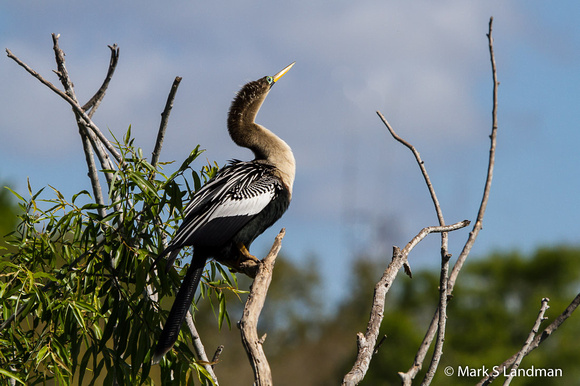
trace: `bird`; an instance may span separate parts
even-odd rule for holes
[[[227,126],[230,137],[238,146],[250,149],[255,157],[250,161],[232,160],[194,194],[184,210],[182,222],[167,247],[159,254],[158,259],[166,256],[166,271],[170,269],[182,247],[193,246],[193,251],[191,262],[184,277],[157,343],[152,362],[159,363],[163,357],[174,345],[191,304],[207,260],[211,258],[230,266],[234,266],[244,260],[260,261],[249,253],[251,243],[282,216],[290,204],[296,168],[294,155],[289,145],[268,129],[254,121],[273,85],[294,66],[294,62],[272,76],[266,76],[246,84],[239,90],[231,104],[228,115]]]

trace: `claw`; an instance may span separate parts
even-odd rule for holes
[[[247,248],[243,243],[239,242],[236,245],[240,254],[239,253],[238,263],[238,267],[243,261],[248,260],[252,260],[256,262],[260,262],[259,261],[255,256],[251,255]]]

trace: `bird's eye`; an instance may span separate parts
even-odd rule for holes
[[[273,78],[270,76],[269,75],[266,79],[269,84],[272,84],[273,82]]]

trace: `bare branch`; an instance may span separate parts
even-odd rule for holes
[[[22,67],[29,73],[71,105],[73,109],[80,117],[82,124],[89,128],[105,146],[109,152],[113,155],[118,162],[122,163],[122,158],[120,154],[107,139],[96,125],[92,121],[77,102],[64,92],[57,88],[55,85],[48,81],[13,54],[9,49],[6,48],[7,56],[13,60]]]
[[[216,366],[215,365],[218,361],[223,351],[224,347],[224,345],[219,345],[217,348],[211,361],[212,368]]]
[[[168,96],[166,104],[161,116],[162,117],[154,149],[152,153],[151,165],[155,167],[158,162],[168,122],[169,116],[170,115],[177,90],[182,79],[181,77],[177,76],[174,81],[171,88],[170,92]]]
[[[103,149],[97,147],[95,138],[87,127],[82,122],[78,113],[73,110],[79,130],[84,151],[88,169],[88,173],[96,203],[104,206],[104,199],[99,181],[98,170],[95,164],[92,146],[99,154],[101,160]],[[74,86],[69,76],[65,65],[64,52],[59,48],[57,35],[52,34],[53,44],[53,49],[55,53],[55,58],[57,65],[57,71],[54,72],[58,75],[67,95],[76,103],[78,103],[74,90]],[[106,217],[106,211],[104,207],[100,207],[99,212],[102,217]],[[109,160],[105,158],[105,163]]]
[[[80,134],[87,164],[88,168],[88,174],[91,184],[94,196],[95,202],[102,206],[98,209],[100,216],[104,218],[107,215],[105,207],[104,208],[105,203],[100,184],[98,174],[98,170],[94,161],[93,152],[91,146],[91,142],[88,136],[81,130]]]
[[[434,377],[443,352],[443,345],[445,338],[447,315],[446,313],[448,300],[448,279],[450,254],[442,257],[442,266],[440,274],[440,282],[439,287],[440,293],[440,297],[438,309],[437,338],[431,362],[424,379],[421,385],[429,385],[432,381]]]
[[[112,46],[108,46],[111,51],[111,56],[107,74],[103,83],[99,89],[91,99],[86,103],[82,107],[83,110],[88,112],[88,115],[91,119],[104,97],[109,84],[111,80],[117,65],[119,57],[120,52],[120,48],[115,44]]]
[[[270,368],[262,346],[263,343],[258,336],[257,327],[259,316],[263,307],[269,286],[271,282],[273,270],[276,258],[281,247],[281,243],[286,231],[282,229],[276,238],[269,253],[261,262],[244,308],[242,317],[238,324],[241,331],[242,342],[251,364],[254,374],[255,381],[254,385],[259,386],[272,385],[272,377]]]
[[[490,138],[491,142],[490,147],[487,173],[483,196],[475,223],[466,243],[449,276],[447,287],[447,297],[451,296],[456,281],[459,273],[466,259],[469,254],[482,227],[483,219],[489,198],[495,162],[495,151],[497,139],[497,134],[498,124],[497,120],[498,90],[499,83],[497,79],[497,73],[493,45],[492,30],[493,18],[490,18],[488,36],[490,59],[492,67],[493,89],[492,128]],[[438,307],[427,330],[426,334],[418,350],[412,367],[405,373],[398,373],[403,379],[405,385],[410,385],[412,380],[420,370],[423,362],[437,331],[437,327],[441,319],[440,308]]]
[[[469,221],[465,220],[448,226],[435,226],[423,228],[401,251],[398,247],[393,247],[393,253],[392,260],[384,272],[383,275],[375,287],[369,321],[365,334],[357,333],[357,343],[358,351],[357,358],[353,367],[343,380],[341,385],[356,385],[361,381],[368,370],[372,357],[374,353],[381,323],[384,316],[385,298],[400,269],[407,260],[409,254],[414,247],[430,233],[439,232],[447,232],[460,229],[469,225]]]
[[[494,373],[499,373],[503,374],[504,369],[511,367],[520,356],[524,357],[534,350],[566,321],[578,307],[580,304],[580,292],[572,301],[566,309],[551,323],[543,330],[541,334],[535,336],[531,343],[527,347],[525,346],[517,353],[496,367],[497,371],[484,378],[476,385],[478,386],[489,385],[495,378]]]
[[[525,355],[524,353],[527,351],[537,333],[538,333],[541,322],[546,319],[544,315],[549,306],[548,304],[549,300],[548,298],[543,298],[541,302],[541,307],[533,327],[524,345],[518,354],[516,359],[511,367],[512,370],[517,370],[523,359]],[[510,374],[504,382],[504,386],[506,386],[510,384],[513,378],[513,374],[511,371]]]
[[[188,311],[186,315],[186,322],[192,336],[192,341],[194,349],[197,355],[199,360],[205,369],[210,375],[214,381],[215,385],[219,386],[218,380],[213,370],[213,367],[210,362],[205,351],[204,347],[194,322],[190,311]]]
[[[450,276],[449,285],[451,293],[460,270],[470,252],[481,229],[483,220],[490,194],[491,187],[495,162],[495,154],[497,139],[498,122],[497,117],[498,95],[498,90],[499,82],[497,76],[497,72],[493,44],[492,30],[493,22],[493,16],[489,22],[489,30],[487,35],[488,39],[491,65],[492,69],[493,87],[492,129],[490,137],[490,145],[488,167],[486,181],[482,199],[474,226],[464,247],[454,266]]]
[[[446,232],[442,232],[441,237],[441,249],[442,267],[440,281],[440,301],[438,306],[438,310],[443,310],[443,312],[439,313],[437,318],[438,324],[438,330],[436,345],[429,369],[422,384],[429,384],[434,376],[441,357],[445,333],[446,323],[447,292],[448,274],[450,255],[448,251],[448,236]],[[396,140],[411,150],[419,166],[433,202],[440,225],[445,225],[445,222],[440,204],[423,161],[417,149],[407,141],[399,136],[388,122],[381,112],[377,111],[378,115],[385,125],[395,140]],[[405,265],[406,271],[411,269]],[[433,338],[429,342],[429,347],[431,342]],[[424,358],[420,361],[423,362]]]
[[[420,154],[415,147],[405,140],[400,137],[394,130],[386,119],[380,111],[376,111],[378,115],[389,131],[395,140],[396,140],[408,148],[413,154],[420,168],[425,181],[427,186],[435,208],[440,225],[445,225],[442,211],[434,189],[429,176],[425,167],[424,162],[421,158]]]

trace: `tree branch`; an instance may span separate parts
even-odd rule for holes
[[[580,304],[580,292],[572,301],[566,309],[551,323],[543,330],[541,334],[535,336],[531,343],[526,348],[526,345],[518,352],[498,366],[493,368],[497,368],[497,372],[503,374],[504,369],[508,368],[513,365],[520,356],[524,357],[534,350],[566,321],[578,307]],[[492,372],[491,374],[480,381],[476,386],[481,386],[489,384],[496,378]]]
[[[448,236],[447,232],[441,232],[441,265],[442,267],[440,275],[440,300],[437,310],[443,310],[443,312],[437,314],[437,318],[433,318],[433,324],[437,319],[437,339],[435,348],[431,362],[425,378],[422,384],[429,384],[434,376],[438,366],[442,353],[445,334],[447,317],[446,312],[448,293],[447,287],[450,256],[448,249]],[[376,112],[385,125],[395,140],[396,140],[411,150],[419,166],[433,202],[440,226],[444,226],[445,222],[440,204],[423,161],[417,149],[412,145],[397,134],[380,111]],[[435,329],[433,329],[431,338],[429,342],[429,347],[435,334]],[[423,356],[421,363],[425,360]]]
[[[493,47],[492,29],[493,23],[493,16],[489,22],[489,28],[487,36],[492,69],[493,89],[492,128],[490,138],[490,148],[487,175],[482,200],[480,204],[476,220],[467,240],[449,276],[447,287],[447,299],[452,295],[454,286],[460,271],[466,259],[470,252],[481,229],[484,216],[489,198],[495,162],[495,153],[497,138],[498,120],[497,122],[498,89],[499,83],[497,79],[497,72]],[[418,349],[413,365],[406,373],[399,373],[403,380],[405,385],[409,385],[421,368],[430,346],[435,336],[439,324],[442,319],[439,306],[435,312],[424,338]]]
[[[387,267],[378,283],[375,286],[372,306],[368,325],[365,334],[357,333],[357,345],[358,349],[357,358],[353,367],[347,375],[343,378],[342,385],[356,385],[361,381],[368,370],[374,351],[379,334],[379,330],[384,316],[385,298],[401,267],[406,263],[409,254],[414,247],[430,233],[439,232],[447,232],[457,230],[467,226],[470,222],[467,220],[446,226],[435,226],[423,228],[401,251],[398,247],[393,247],[393,254],[391,263]]]
[[[119,163],[122,163],[122,158],[120,154],[106,138],[97,126],[92,121],[79,104],[68,95],[59,89],[50,82],[48,81],[13,54],[9,49],[6,48],[7,56],[13,60],[34,77],[70,104],[75,112],[78,113],[84,125],[92,131]]]
[[[166,104],[161,116],[162,117],[154,150],[152,151],[151,165],[156,167],[158,162],[168,122],[169,116],[173,107],[173,104],[177,90],[182,79],[181,77],[177,76],[174,81],[171,88],[170,92],[168,96]]]
[[[458,275],[466,259],[470,252],[481,229],[484,216],[489,199],[495,163],[495,154],[497,139],[498,121],[497,117],[498,99],[498,92],[499,82],[497,76],[496,64],[493,46],[492,28],[493,26],[493,17],[489,20],[488,42],[492,72],[493,86],[492,128],[490,138],[490,145],[488,167],[484,191],[483,195],[475,223],[467,241],[457,261],[454,266],[450,276],[449,285],[451,294]]]
[[[120,53],[120,49],[115,43],[112,47],[111,45],[108,46],[111,51],[111,56],[107,74],[101,86],[94,96],[82,106],[83,110],[88,112],[89,118],[92,118],[104,97],[109,84],[111,80],[117,65]]]
[[[263,350],[263,341],[258,337],[257,328],[258,319],[264,304],[268,289],[271,282],[273,270],[276,258],[281,247],[281,243],[286,231],[282,229],[276,238],[268,255],[262,260],[257,273],[244,308],[242,317],[238,324],[241,331],[242,342],[251,364],[254,374],[255,386],[273,385],[271,371],[267,359]]]
[[[541,307],[533,327],[528,336],[524,345],[518,354],[515,361],[511,367],[512,370],[517,370],[523,359],[525,355],[524,353],[528,350],[536,334],[538,333],[541,322],[546,319],[544,315],[549,306],[548,304],[549,300],[548,298],[543,298],[541,302]],[[510,371],[510,374],[504,383],[504,386],[506,386],[510,384],[513,378],[513,375]]]
[[[199,360],[205,369],[211,376],[216,386],[219,386],[219,383],[214,371],[213,372],[213,367],[208,358],[204,347],[194,322],[190,311],[188,311],[186,315],[186,322],[192,336],[192,341],[194,349],[197,355]]]

